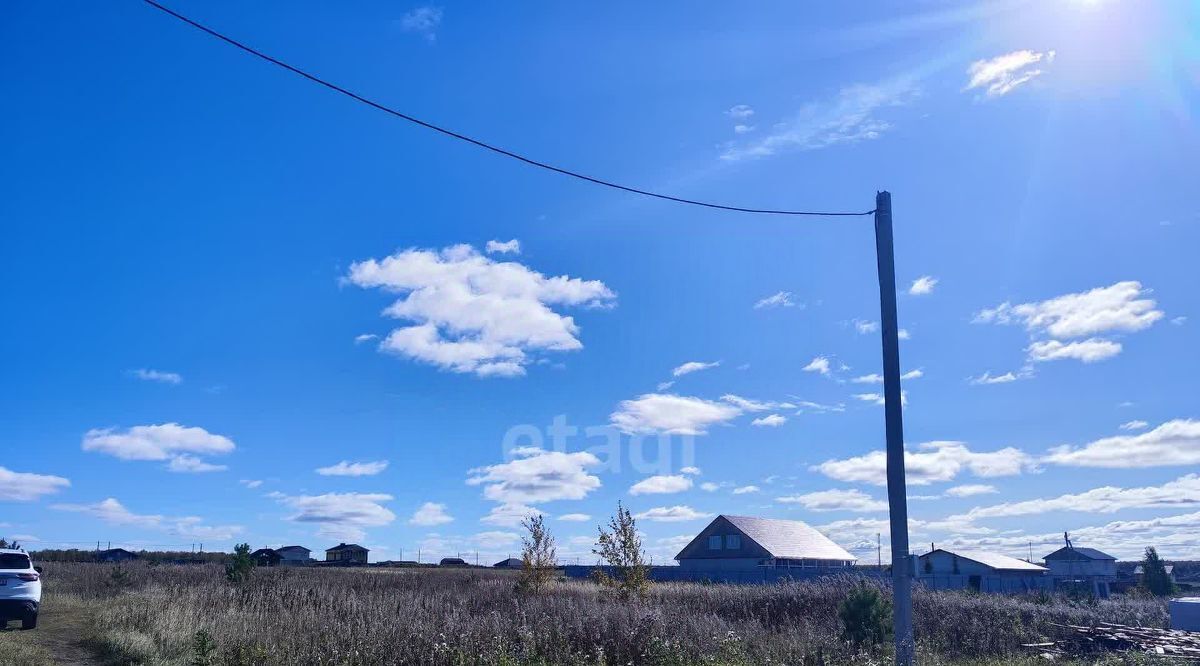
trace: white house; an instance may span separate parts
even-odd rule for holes
[[[1043,558],[1050,575],[1057,577],[1076,578],[1086,578],[1099,576],[1115,578],[1117,575],[1116,558],[1096,549],[1070,546],[1061,548],[1047,555]]]
[[[853,566],[856,558],[811,526],[799,521],[738,516],[719,515],[690,542],[675,558],[683,570],[714,572],[757,572],[767,569],[809,570],[844,569]]]
[[[944,549],[936,549],[918,557],[917,580],[929,587],[936,589],[970,589],[983,592],[1017,592],[1051,588],[1052,579],[1048,577],[1046,568],[1010,556],[982,551],[959,549],[952,551]]]
[[[1110,584],[1117,579],[1117,565],[1116,558],[1096,549],[1068,545],[1045,556],[1044,561],[1051,577],[1059,588],[1088,589],[1098,598],[1107,598],[1110,593]]]

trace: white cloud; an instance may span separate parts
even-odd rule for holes
[[[1121,343],[1097,337],[1066,342],[1062,339],[1076,338],[1109,332],[1135,332],[1145,329],[1164,317],[1164,313],[1156,308],[1156,302],[1148,297],[1149,292],[1138,281],[1126,281],[1084,292],[1067,294],[1044,301],[1013,305],[1007,302],[993,308],[981,310],[975,316],[974,323],[1023,324],[1032,336],[1044,335],[1052,338],[1033,341],[1026,349],[1030,361],[1037,362],[1070,359],[1091,363],[1111,358],[1122,351]],[[1023,370],[1022,374],[997,376],[991,383],[1020,379],[1033,374]]]
[[[395,329],[381,342],[379,349],[457,373],[473,373],[479,376],[511,376],[524,374],[531,354],[582,350],[574,318],[556,313],[550,306],[576,306],[599,307],[612,305],[617,297],[601,281],[586,281],[566,276],[547,277],[517,262],[498,262],[479,254],[470,245],[458,245],[439,250],[408,249],[380,260],[371,259],[352,264],[347,281],[363,288],[378,288],[401,296],[383,312],[387,316],[416,323]]]
[[[1188,320],[1187,316],[1181,316],[1177,316],[1171,319],[1170,323],[1174,325],[1181,326]]]
[[[1200,512],[1139,520],[1114,521],[1100,526],[1076,527],[1070,530],[1073,542],[1097,548],[1123,560],[1138,560],[1143,554],[1145,544],[1154,544],[1161,556],[1170,559],[1195,559],[1200,550],[1200,532],[1194,528],[1200,523]],[[992,536],[984,536],[967,540],[956,538],[941,541],[946,545],[980,548],[1021,556],[1032,542],[1036,552],[1047,553],[1062,546],[1062,532],[1030,534],[1019,529]]]
[[[1016,475],[1037,469],[1036,461],[1023,451],[1010,447],[990,452],[976,452],[969,449],[965,443],[952,441],[935,441],[920,444],[917,451],[905,451],[906,480],[908,485],[918,486],[954,480],[960,473],[966,472],[985,478]],[[829,460],[809,468],[836,480],[853,483],[863,483],[881,486],[886,485],[886,455],[884,451],[876,450],[864,455],[838,460]]]
[[[216,471],[226,468],[202,460],[197,456],[227,454],[235,449],[235,442],[224,436],[211,433],[200,427],[188,427],[173,423],[165,424],[136,426],[122,432],[113,428],[93,429],[86,432],[82,441],[82,450],[100,452],[125,460],[170,461],[167,468],[176,472],[193,472]]]
[[[989,59],[979,60],[971,63],[967,70],[970,79],[964,90],[985,89],[987,97],[998,97],[1008,93],[1025,83],[1042,74],[1042,70],[1032,66],[1042,61],[1052,62],[1056,53],[1052,50],[1046,53],[1028,50],[1018,50]]]
[[[754,109],[748,105],[742,104],[737,104],[724,113],[733,119],[744,120],[754,115]]]
[[[1136,332],[1147,328],[1164,317],[1164,313],[1156,308],[1156,301],[1146,297],[1149,293],[1138,281],[1126,281],[1084,292],[1067,294],[1043,301],[1012,305],[1006,302],[994,308],[981,310],[974,318],[974,323],[1023,324],[1028,331],[1044,333],[1054,338],[1076,338],[1114,331]]]
[[[275,493],[271,496],[297,512],[287,518],[293,521],[318,525],[318,534],[324,537],[342,540],[363,540],[366,534],[365,528],[385,526],[394,521],[396,515],[381,504],[393,499],[391,495],[379,493],[330,493],[319,495],[288,496],[281,493]]]
[[[400,25],[403,30],[420,34],[431,42],[436,41],[436,32],[443,16],[442,8],[431,6],[422,6],[405,13],[400,20]]]
[[[784,416],[777,414],[771,414],[751,421],[751,426],[766,427],[777,427],[786,423],[788,419]]]
[[[659,392],[665,391],[670,389],[674,385],[675,381],[665,381],[657,384],[655,389]]]
[[[503,547],[514,545],[520,542],[521,535],[513,532],[495,531],[484,531],[474,535],[473,540],[480,548],[488,549],[505,548]]]
[[[587,469],[601,465],[600,461],[595,455],[585,452],[569,453],[525,447],[512,450],[513,461],[469,470],[468,485],[484,485],[484,498],[507,504],[561,500],[582,500],[587,494],[601,486],[600,478],[588,473]]]
[[[700,371],[716,367],[720,365],[720,361],[710,362],[689,361],[673,369],[671,374],[675,377],[678,377]]]
[[[878,321],[859,320],[855,319],[853,323],[858,333],[864,335],[874,333],[879,331],[880,325]]]
[[[885,381],[883,375],[876,373],[865,375],[853,378],[849,381],[853,383],[874,384],[881,384]],[[916,369],[901,375],[901,380],[909,380],[923,377],[923,371],[920,369]]]
[[[240,479],[238,483],[250,489],[255,489],[259,487],[263,484],[263,480],[251,479]]]
[[[706,492],[714,492],[729,484],[713,482],[709,481],[710,482],[704,482],[699,485],[700,489]]]
[[[334,465],[320,468],[315,470],[317,474],[325,476],[349,476],[353,477],[362,476],[370,476],[380,474],[388,467],[389,463],[386,459],[381,461],[363,462],[357,462],[341,461]]]
[[[1043,514],[1058,511],[1073,511],[1095,513],[1110,513],[1126,509],[1180,509],[1200,506],[1200,475],[1190,474],[1160,485],[1136,488],[1102,487],[1075,494],[1065,494],[1057,497],[1005,503],[986,507],[977,507],[960,517],[970,520],[990,518]]]
[[[1091,338],[1086,340],[1066,343],[1056,340],[1037,341],[1031,344],[1027,349],[1030,361],[1039,362],[1068,359],[1075,359],[1087,363],[1091,363],[1107,359],[1117,355],[1122,351],[1122,344],[1098,338]]]
[[[743,124],[736,124],[733,128],[734,134],[746,134],[755,130],[755,126]]]
[[[990,371],[986,371],[980,376],[968,378],[968,382],[973,385],[988,385],[1009,383],[1033,377],[1033,372],[1032,367],[1026,366],[1016,373],[1009,371],[999,375],[992,375]]]
[[[691,466],[686,466],[680,469],[680,473],[690,475],[699,475],[703,472],[697,467]]]
[[[489,240],[486,244],[485,249],[487,253],[491,254],[495,253],[502,254],[520,254],[521,250],[519,241],[516,238],[508,241],[503,242],[496,240]]]
[[[43,496],[56,493],[71,485],[69,480],[59,476],[20,472],[16,472],[0,466],[0,501],[30,501],[39,499]]]
[[[229,468],[224,465],[213,464],[191,455],[179,455],[170,459],[166,468],[168,471],[180,473],[202,473],[223,471]]]
[[[792,301],[792,293],[787,291],[779,291],[772,295],[763,298],[757,301],[754,305],[754,309],[758,309],[782,307],[794,307],[798,304]]]
[[[183,379],[181,375],[177,373],[142,368],[129,371],[130,375],[142,380],[177,385],[182,383]]]
[[[417,509],[408,521],[408,525],[419,526],[434,526],[451,522],[455,519],[447,513],[445,504],[430,502],[425,502],[421,507]]]
[[[911,339],[911,334],[907,329],[901,328],[897,332],[897,336],[899,340],[907,340]]]
[[[646,520],[654,522],[678,522],[710,517],[711,514],[700,512],[688,506],[680,505],[668,507],[656,507],[634,515],[635,519]]]
[[[822,413],[837,412],[845,412],[845,405],[841,403],[835,404],[825,404],[804,400],[798,400],[797,405],[798,410],[797,414],[802,414],[806,412]]]
[[[755,485],[747,485],[736,488],[732,491],[732,494],[737,495],[745,494],[756,493],[760,492],[760,488]]]
[[[887,403],[884,393],[869,392],[871,393],[865,393],[853,394],[853,397],[858,400],[871,403],[878,406],[883,406]],[[902,389],[901,392],[901,403],[902,407],[908,405],[907,395],[907,391]]]
[[[915,279],[911,284],[908,293],[911,295],[926,295],[932,293],[939,280],[931,276],[926,275]]]
[[[966,497],[975,496],[983,494],[990,494],[999,492],[994,486],[983,484],[965,484],[949,488],[945,492],[946,495],[953,497]]]
[[[828,358],[823,356],[817,356],[801,370],[808,372],[816,372],[822,375],[829,375],[830,371],[830,362]]]
[[[1134,435],[1123,435],[1103,438],[1079,447],[1061,446],[1051,449],[1044,461],[1062,465],[1105,468],[1143,468],[1161,466],[1183,466],[1200,464],[1200,420],[1176,419],[1164,423],[1149,431]]]
[[[559,516],[557,520],[569,522],[585,522],[591,520],[591,516],[583,513],[567,513]]]
[[[812,511],[851,511],[858,512],[883,511],[888,509],[888,504],[883,501],[877,500],[858,490],[852,489],[847,490],[835,489],[790,496],[777,497],[776,501],[783,503],[794,503],[799,504]]]
[[[629,488],[630,495],[653,494],[665,494],[681,492],[690,489],[694,483],[691,478],[681,475],[656,475],[643,479]]]
[[[379,337],[377,334],[359,334],[354,339],[355,344],[359,344],[373,340]]]
[[[481,522],[508,527],[519,527],[523,521],[532,516],[545,515],[543,511],[538,508],[519,503],[505,503],[493,507],[486,516],[480,519]]]
[[[1147,421],[1141,420],[1132,420],[1119,425],[1120,430],[1141,430],[1146,428],[1150,425]]]
[[[726,394],[719,398],[723,401],[731,404],[746,412],[757,412],[780,409],[792,409],[797,406],[787,402],[765,401],[760,401],[749,399],[733,394]]]
[[[731,405],[699,398],[666,394],[645,394],[635,399],[622,401],[610,417],[612,424],[623,432],[632,434],[643,433],[656,433],[690,435],[704,435],[708,427],[730,421],[741,414],[741,410]]]
[[[214,526],[206,525],[201,518],[193,516],[174,517],[152,514],[137,514],[129,510],[113,497],[93,504],[61,504],[51,505],[52,509],[86,514],[109,525],[135,528],[159,530],[175,536],[222,541],[227,540],[242,532],[243,528],[236,525]]]
[[[896,80],[874,85],[856,85],[843,88],[834,98],[804,105],[792,119],[776,124],[768,134],[754,141],[728,144],[720,158],[727,161],[761,158],[789,150],[814,150],[836,145],[875,139],[892,128],[890,124],[876,115],[882,110],[904,104],[915,95],[915,88],[907,80]]]

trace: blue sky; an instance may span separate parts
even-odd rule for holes
[[[877,531],[887,540],[879,450],[883,444],[877,290],[871,218],[764,218],[637,198],[539,171],[397,121],[244,55],[143,5],[23,3],[9,10],[3,80],[0,304],[8,316],[0,334],[0,531],[41,547],[111,541],[115,545],[305,545],[316,550],[350,539],[373,548],[372,559],[515,554],[520,517],[535,509],[549,516],[563,556],[586,560],[596,527],[623,501],[637,514],[654,561],[665,562],[716,513],[804,519],[870,561]],[[1199,210],[1195,201],[1200,15],[1189,2],[901,2],[826,8],[792,3],[568,6],[179,3],[172,7],[276,56],[407,112],[572,169],[676,195],[761,207],[869,211],[879,188],[893,192],[895,218],[913,548],[957,544],[1041,556],[1069,529],[1077,542],[1131,558],[1152,544],[1170,558],[1200,558],[1200,417],[1195,394]]]

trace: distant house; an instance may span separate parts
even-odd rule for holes
[[[1110,593],[1110,586],[1117,580],[1117,565],[1116,558],[1096,549],[1069,545],[1045,556],[1044,561],[1050,576],[1054,578],[1056,587],[1090,590],[1096,597],[1107,598]]]
[[[524,565],[523,559],[511,557],[494,564],[493,568],[510,569],[522,569]]]
[[[816,571],[842,570],[853,566],[856,558],[817,530],[800,521],[725,515],[719,515],[675,556],[682,570],[719,574],[723,572],[760,573],[765,569],[809,570]]]
[[[356,544],[351,544],[341,543],[336,546],[326,550],[326,562],[346,565],[361,564],[366,564],[368,561],[368,549]]]
[[[466,561],[458,557],[448,557],[440,559],[439,566],[446,567],[465,567],[469,566]]]
[[[1116,558],[1094,548],[1070,547],[1063,547],[1047,555],[1043,558],[1050,575],[1058,577],[1085,577],[1098,576],[1117,577]]]
[[[918,580],[927,586],[937,589],[970,589],[983,592],[1015,592],[1048,589],[1052,582],[1045,567],[1005,555],[983,551],[959,549],[952,551],[944,549],[936,549],[919,557],[916,575]]]
[[[276,550],[268,548],[261,548],[249,554],[256,566],[265,567],[273,567],[279,565],[281,558],[280,554]]]
[[[1143,565],[1139,564],[1134,569],[1134,576],[1138,584],[1141,584],[1144,577],[1144,572]],[[1163,564],[1168,577],[1173,583],[1177,581],[1175,574],[1175,568],[1173,564]]]
[[[137,554],[122,548],[117,548],[100,551],[96,553],[96,561],[108,563],[121,562],[137,559]]]
[[[282,566],[302,566],[307,565],[311,562],[310,549],[296,545],[290,545],[274,549],[281,557],[279,564]]]

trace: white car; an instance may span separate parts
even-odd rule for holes
[[[0,549],[0,628],[12,620],[21,620],[22,629],[34,629],[37,624],[42,588],[40,568],[34,567],[29,555],[24,550]]]

